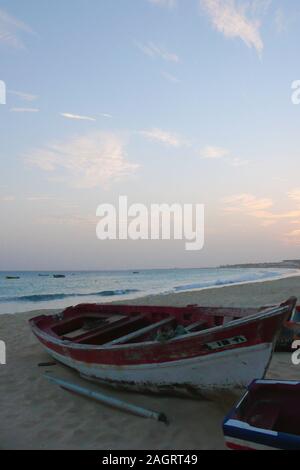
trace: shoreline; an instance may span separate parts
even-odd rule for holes
[[[292,274],[287,273],[280,276],[275,276],[272,278],[253,280],[224,284],[225,285],[215,285],[199,288],[193,288],[185,290],[165,291],[165,292],[149,294],[150,295],[141,295],[140,297],[136,297],[131,300],[135,301],[143,299],[147,299],[151,297],[157,297],[173,295],[188,294],[200,292],[210,290],[225,289],[231,287],[235,287],[253,284],[265,283],[277,281],[285,279],[294,278],[300,277],[300,270],[298,270],[298,273],[290,273]],[[128,303],[130,301],[125,299],[124,303]],[[122,301],[115,301],[111,303],[119,303]]]
[[[49,370],[56,376],[68,379],[79,384],[87,384],[75,372],[59,364],[53,367],[43,368],[37,367],[40,362],[49,362],[50,357],[30,331],[28,320],[37,315],[54,313],[62,309],[49,310],[44,309],[16,314],[3,314],[1,318],[0,339],[5,341],[7,352],[7,364],[0,367],[0,397],[2,404],[0,411],[0,449],[87,449],[102,450],[158,449],[180,450],[204,449],[217,450],[225,448],[222,432],[222,420],[238,398],[230,394],[224,394],[218,399],[210,401],[138,394],[115,390],[90,383],[90,387],[133,404],[165,413],[171,423],[168,427],[161,423],[136,417],[107,407],[90,400],[70,394],[45,380],[43,373]],[[197,291],[145,297],[129,302],[137,304],[151,305],[155,304],[180,306],[196,303],[209,306],[259,306],[283,302],[293,294],[300,299],[300,278],[296,276],[283,279]],[[300,366],[292,365],[290,353],[275,353],[268,374],[268,378],[291,380],[300,380]]]
[[[300,278],[300,270],[291,273],[285,272],[280,275],[268,278],[240,281],[224,284],[208,286],[197,288],[197,287],[188,289],[188,285],[186,290],[183,288],[176,291],[175,288],[172,290],[168,290],[150,294],[142,293],[139,295],[130,295],[126,298],[122,300],[113,299],[107,300],[102,297],[90,300],[87,295],[86,301],[80,301],[80,297],[78,297],[78,302],[76,297],[70,297],[70,302],[64,301],[64,306],[55,301],[45,301],[45,308],[42,309],[41,302],[37,302],[36,308],[34,308],[34,303],[30,303],[30,307],[24,305],[24,310],[19,310],[20,304],[16,300],[13,304],[14,306],[18,305],[17,311],[7,311],[0,312],[0,317],[3,315],[9,315],[22,314],[27,312],[36,310],[40,311],[55,310],[62,310],[66,308],[70,305],[77,305],[83,303],[96,303],[105,304],[110,303],[127,304],[131,303],[135,304],[144,301],[149,302],[153,305],[151,298],[158,302],[167,297],[170,299],[174,296],[179,299],[180,294],[181,295],[193,298],[198,295],[201,298],[200,292],[210,292],[215,290],[226,289],[251,285],[270,283],[287,279]],[[3,305],[9,305],[5,301],[1,306],[0,302],[0,310]]]
[[[292,296],[296,296],[300,300],[300,273],[297,275],[282,277],[278,279],[272,279],[253,281],[222,286],[217,286],[194,290],[159,294],[153,294],[136,298],[132,300],[120,301],[112,302],[117,304],[162,305],[185,306],[191,304],[195,304],[211,306],[239,307],[259,307],[270,304],[279,303],[286,300]]]

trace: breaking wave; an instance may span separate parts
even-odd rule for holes
[[[103,297],[120,296],[139,292],[139,290],[133,289],[126,289],[122,290],[106,290],[98,292],[86,293],[76,293],[64,294],[62,293],[46,294],[28,295],[16,297],[11,297],[1,298],[1,302],[17,302],[15,301],[24,302],[43,302],[55,300],[62,300],[67,298],[82,297]]]
[[[174,287],[175,292],[204,289],[212,287],[219,287],[231,285],[236,284],[243,284],[249,282],[261,281],[280,277],[283,273],[277,272],[264,271],[266,272],[246,273],[248,274],[237,275],[228,280],[228,278],[205,281],[201,283],[196,283],[178,286]]]

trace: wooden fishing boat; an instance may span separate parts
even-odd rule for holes
[[[295,340],[300,339],[300,306],[297,306],[289,319],[285,321],[277,342],[276,346],[276,350],[279,351],[291,352],[292,348],[292,345]]]
[[[277,337],[284,321],[289,318],[296,304],[296,299],[292,299],[278,306],[254,313],[253,310],[230,308],[210,308],[190,306],[184,308],[166,307],[86,304],[68,308],[59,315],[40,316],[30,320],[31,327],[33,332],[52,357],[78,371],[83,377],[139,391],[190,393],[245,386],[256,377],[264,377],[272,356]]]
[[[300,382],[290,381],[254,380],[248,388],[248,390],[235,408],[229,414],[225,419],[223,425],[224,436],[227,447],[232,450],[262,450],[266,449],[295,450],[300,450]]]
[[[293,311],[290,317],[285,320],[283,324],[275,346],[275,351],[280,352],[292,352],[292,345],[295,340],[300,340],[300,305],[298,305]],[[254,314],[257,310],[249,308],[245,314]],[[274,305],[268,305],[261,308],[260,310],[264,310],[268,308],[274,307]],[[240,315],[244,315],[243,311]]]

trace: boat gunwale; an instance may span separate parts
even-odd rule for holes
[[[258,320],[263,320],[284,314],[292,311],[294,307],[293,303],[296,303],[296,299],[291,299],[286,303],[268,310],[259,311],[255,314],[240,318],[227,323],[224,325],[220,325],[197,332],[191,333],[174,338],[166,342],[167,345],[197,337],[201,337],[209,334],[232,329],[240,325],[246,325],[257,321]],[[72,341],[60,339],[44,331],[35,324],[35,317],[28,321],[30,322],[33,333],[37,336],[51,343],[71,349],[80,350],[91,350],[95,351],[100,350],[104,351],[107,350],[113,350],[136,349],[142,347],[150,347],[158,344],[158,341],[151,341],[135,343],[107,346],[109,345],[99,345],[79,344]]]

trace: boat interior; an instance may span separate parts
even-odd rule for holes
[[[241,406],[237,418],[243,421],[254,427],[285,433],[292,434],[300,436],[300,411],[299,404],[300,386],[296,385],[278,384],[274,385],[264,384],[255,384],[248,394]]]
[[[161,341],[170,340],[185,335],[202,331],[215,326],[220,326],[229,321],[258,312],[254,309],[210,308],[191,306],[182,308],[164,307],[149,307],[117,305],[91,305],[87,304],[68,308],[61,315],[53,317],[41,317],[38,326],[52,335],[62,340],[80,344],[93,345],[109,345],[107,346],[154,341]]]

